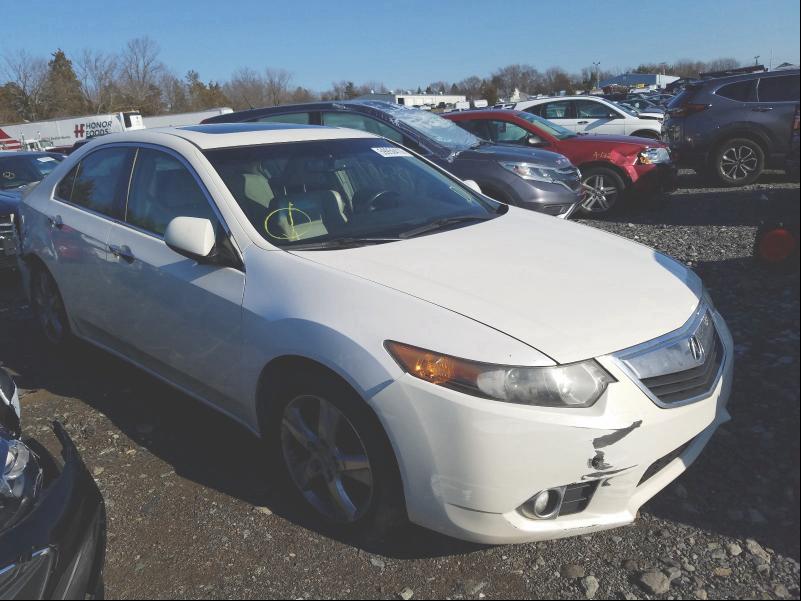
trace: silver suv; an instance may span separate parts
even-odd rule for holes
[[[765,168],[782,168],[790,147],[790,137],[795,111],[799,101],[799,69],[753,73],[699,81],[690,84],[669,103],[663,129],[663,138],[670,146],[678,162],[687,166],[725,186],[739,186],[753,183]]]

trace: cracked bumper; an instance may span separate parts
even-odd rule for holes
[[[633,521],[640,506],[671,482],[696,459],[719,426],[730,419],[726,406],[731,386],[732,362],[728,360],[713,392],[701,401],[675,408],[661,409],[608,356],[597,359],[618,380],[593,407],[586,409],[558,409],[507,404],[468,396],[406,375],[379,392],[371,401],[387,431],[400,465],[410,521],[451,536],[480,543],[505,544],[572,536],[619,526]],[[517,508],[541,490],[599,479],[601,483],[584,511],[548,520],[528,519]],[[682,452],[644,482],[640,482],[650,466],[684,446]],[[732,338],[724,324],[719,332],[731,358]]]

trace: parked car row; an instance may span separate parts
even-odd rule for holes
[[[252,112],[232,117],[264,122],[223,123],[106,135],[77,150],[25,196],[21,204],[22,276],[45,341],[63,351],[77,338],[113,353],[238,421],[265,441],[266,457],[287,494],[331,528],[356,535],[379,536],[404,518],[445,534],[483,543],[510,543],[582,534],[631,522],[641,506],[688,468],[729,415],[726,407],[732,380],[733,343],[725,323],[692,270],[660,253],[599,230],[492,200],[464,177],[512,178],[522,206],[573,206],[580,186],[575,166],[544,149],[483,142],[451,121],[425,113],[369,103],[320,104]],[[643,181],[666,150],[662,145],[642,156],[643,139],[609,149],[641,164]],[[558,146],[573,139],[532,119]],[[564,194],[568,202],[539,202]]]

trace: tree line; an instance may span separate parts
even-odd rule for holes
[[[147,36],[129,40],[119,53],[108,53],[87,49],[70,58],[59,48],[46,59],[22,50],[6,54],[0,63],[0,109],[0,123],[12,123],[87,114],[98,114],[138,108],[144,116],[194,111],[229,105],[235,110],[318,100],[346,100],[371,92],[388,92],[389,88],[382,82],[370,81],[359,84],[346,80],[334,82],[328,90],[317,91],[295,84],[293,74],[284,69],[269,67],[260,71],[250,68],[241,68],[233,72],[227,82],[203,81],[197,71],[191,70],[181,78],[161,61],[159,45]],[[571,93],[592,88],[595,83],[613,76],[618,72],[590,66],[572,74],[556,66],[542,71],[528,64],[514,64],[503,67],[484,77],[474,75],[455,82],[437,81],[404,92],[439,94],[463,94],[469,99],[486,99],[491,105],[503,98],[509,98],[516,90],[529,94]],[[627,71],[645,73],[662,73],[686,77],[697,76],[699,72],[726,69],[740,66],[736,59],[722,58],[710,62],[683,60],[674,63],[642,64]]]

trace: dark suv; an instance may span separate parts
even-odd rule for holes
[[[576,209],[584,194],[578,169],[560,154],[533,148],[519,148],[494,144],[480,139],[449,121],[429,112],[386,102],[366,100],[288,105],[230,113],[206,119],[203,123],[254,122],[274,122],[344,127],[373,133],[405,146],[462,179],[475,181],[486,195],[502,202],[566,218]]]
[[[697,81],[689,84],[667,106],[667,117],[663,126],[663,138],[670,146],[679,162],[709,176],[724,186],[738,186],[753,183],[765,168],[782,168],[786,157],[790,150],[790,132],[796,106],[799,102],[799,69],[754,73]]]

